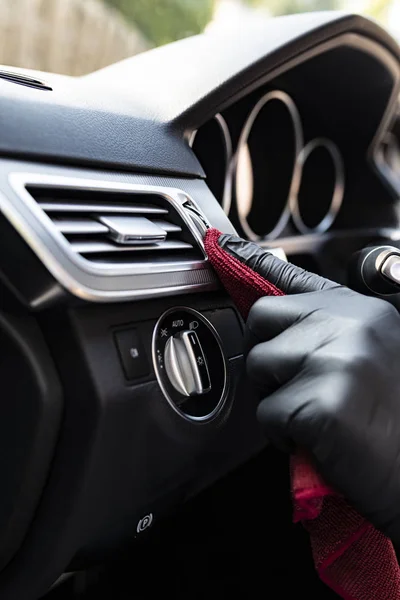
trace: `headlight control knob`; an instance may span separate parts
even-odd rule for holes
[[[158,382],[165,397],[173,409],[184,418],[195,421],[204,421],[213,419],[222,409],[228,394],[229,381],[227,363],[218,333],[209,321],[200,313],[191,308],[180,307],[167,310],[157,322],[153,334],[152,352],[154,367]]]
[[[192,396],[205,394],[210,391],[211,385],[207,362],[206,358],[202,349],[198,335],[195,331],[185,330],[170,337],[166,343],[165,352],[165,368],[170,381],[176,390],[184,396]]]

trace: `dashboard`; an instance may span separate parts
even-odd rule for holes
[[[189,142],[207,175],[208,184],[240,236],[266,247],[287,252],[291,261],[347,284],[347,262],[341,253],[335,263],[333,247],[346,243],[353,246],[347,255],[365,245],[365,238],[397,241],[397,232],[383,231],[397,221],[381,206],[398,198],[399,190],[398,178],[400,157],[398,96],[394,95],[391,124],[366,143],[359,138],[368,117],[361,112],[359,93],[371,98],[368,81],[355,80],[355,73],[364,71],[358,51],[366,52],[361,60],[379,55],[389,69],[391,59],[369,41],[350,34],[327,44],[325,53],[296,59],[258,89],[234,105],[219,113],[192,134]],[[339,78],[343,79],[343,61],[348,61],[350,77],[345,86],[338,86]],[[329,243],[330,266],[323,262],[329,256],[321,248],[322,243]],[[375,212],[372,206],[378,207],[375,194],[379,194],[379,211]],[[374,186],[373,191],[363,187],[367,183]]]
[[[308,269],[345,284],[351,254],[371,243],[400,245],[399,210],[400,180],[400,48],[379,26],[359,16],[327,12],[270,19],[234,32],[205,34],[150,51],[79,79],[19,69],[11,76],[5,68],[0,73],[0,302],[1,372],[4,398],[0,410],[0,466],[2,481],[0,512],[0,595],[3,600],[35,599],[44,594],[63,573],[105,560],[118,550],[137,543],[173,511],[256,454],[267,444],[255,419],[258,396],[246,380],[243,341],[244,323],[207,261],[202,239],[209,226],[247,238]]]

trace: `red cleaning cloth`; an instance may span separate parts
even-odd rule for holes
[[[343,498],[324,483],[304,454],[298,453],[292,458],[291,471],[291,480],[294,510],[294,522],[301,521],[309,532],[315,565],[321,579],[342,598],[349,600],[400,600],[400,571],[395,552],[391,541],[369,523],[347,504]],[[221,234],[217,229],[209,229],[205,238],[205,248],[209,259],[224,286],[234,301],[242,316],[246,318],[253,303],[259,298],[266,295],[282,296],[284,293],[251,269],[222,249],[217,242]]]

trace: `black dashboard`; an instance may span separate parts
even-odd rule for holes
[[[400,144],[400,51],[394,40],[375,24],[361,17],[342,13],[317,13],[261,21],[249,31],[210,33],[159,48],[79,79],[20,70],[11,81],[0,77],[0,280],[1,372],[5,397],[0,414],[0,466],[3,490],[0,505],[0,598],[15,600],[40,597],[61,574],[105,559],[118,549],[136,543],[165,516],[263,448],[265,441],[255,419],[257,395],[246,382],[243,352],[243,322],[209,266],[201,239],[210,226],[251,239],[301,266],[345,283],[350,255],[372,242],[399,244]]]

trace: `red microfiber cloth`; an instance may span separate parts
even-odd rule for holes
[[[294,522],[301,521],[309,533],[314,561],[319,576],[330,588],[343,598],[349,600],[400,600],[400,570],[394,549],[390,540],[377,530],[346,503],[344,499],[325,483],[315,470],[305,454],[299,452],[291,459],[291,480],[294,510]],[[283,296],[283,292],[221,248],[217,242],[222,233],[215,229],[209,229],[205,238],[205,248],[209,259],[224,286],[234,301],[243,318],[247,318],[250,308],[257,299],[266,295]]]

